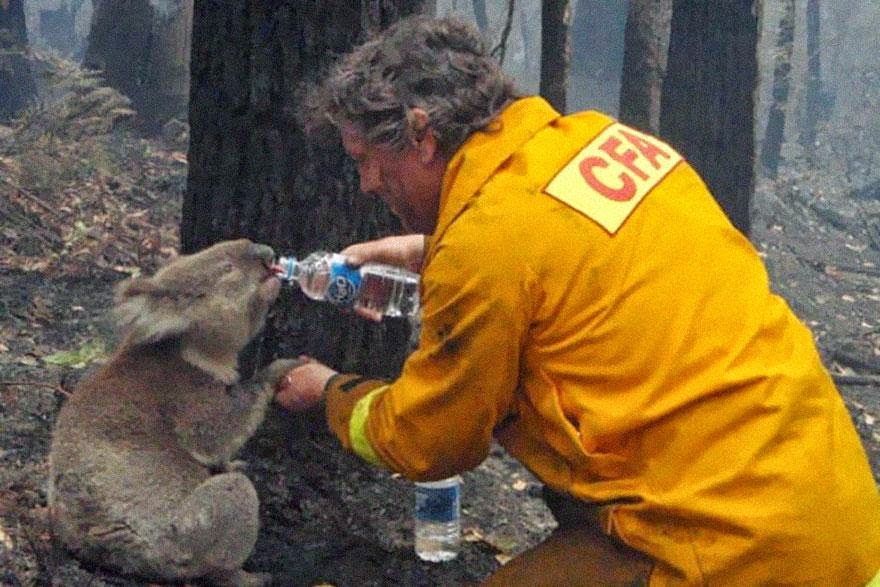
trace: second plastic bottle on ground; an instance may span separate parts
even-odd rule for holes
[[[460,514],[460,497],[461,477],[457,475],[440,481],[415,483],[415,501],[414,532],[415,552],[420,559],[432,562],[442,562],[452,560],[458,555],[461,535]]]

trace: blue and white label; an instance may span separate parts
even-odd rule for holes
[[[446,523],[454,521],[459,517],[460,505],[460,487],[457,483],[449,487],[433,488],[416,485],[415,498],[416,496],[415,515],[419,521],[431,523]]]
[[[333,262],[330,268],[330,282],[327,289],[326,296],[327,301],[336,305],[344,307],[349,307],[353,305],[357,295],[361,282],[361,276],[358,268],[349,266],[343,263],[339,263]]]

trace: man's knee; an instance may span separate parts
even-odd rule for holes
[[[616,539],[601,532],[595,527],[571,528],[571,527],[557,529],[542,543],[512,560],[486,581],[485,586],[533,586],[584,585],[623,586],[646,585],[653,566],[652,559]]]

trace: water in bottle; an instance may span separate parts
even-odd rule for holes
[[[390,317],[411,317],[419,312],[419,275],[401,268],[383,264],[369,263],[356,267],[347,265],[344,256],[334,253],[316,252],[301,260],[290,257],[280,257],[277,264],[277,272],[282,280],[292,283],[297,283],[304,294],[311,299],[329,302],[341,307],[352,308],[363,308]]]
[[[383,315],[394,317],[407,317],[417,314],[419,303],[419,278],[417,274],[398,267],[381,264],[367,263],[360,267],[361,283],[354,306],[375,311]]]
[[[414,525],[415,551],[418,557],[428,562],[440,562],[452,560],[458,555],[461,534],[460,517],[460,494],[461,476],[455,476],[440,481],[415,483],[415,508]]]

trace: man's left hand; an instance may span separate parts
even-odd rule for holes
[[[338,372],[312,359],[307,362],[289,371],[285,376],[281,378],[276,388],[275,402],[287,410],[296,412],[306,410],[318,404],[323,397],[325,387],[330,378]]]

